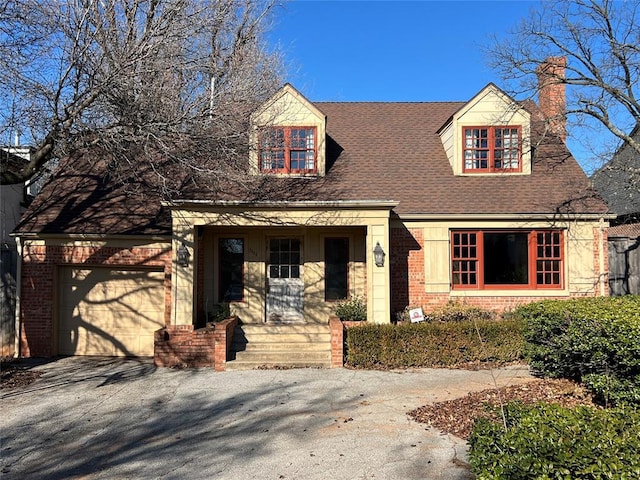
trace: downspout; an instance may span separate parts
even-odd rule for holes
[[[599,254],[599,270],[600,296],[606,296],[606,290],[605,286],[607,282],[606,281],[605,264],[605,260],[604,255],[609,253],[604,251],[604,219],[600,217],[599,224],[599,240],[598,244]]]
[[[21,302],[22,270],[22,259],[23,247],[21,237],[16,237],[17,255],[16,278],[16,289],[15,310],[14,329],[15,327],[14,340],[14,358],[20,358],[21,318]]]

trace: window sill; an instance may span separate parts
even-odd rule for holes
[[[269,177],[290,178],[302,178],[317,177],[319,176],[318,172],[309,172],[305,173],[301,172],[288,173],[284,172],[280,172],[260,171],[260,175]]]
[[[459,289],[451,289],[449,293],[451,297],[566,297],[570,296],[568,289],[538,289],[534,290],[528,289],[482,289],[484,290],[474,289],[463,290]]]
[[[464,171],[457,174],[459,176],[470,176],[468,177],[479,176],[489,177],[498,176],[506,176],[504,175],[513,176],[525,176],[530,175],[530,173],[521,171],[502,171],[480,172],[472,172]]]

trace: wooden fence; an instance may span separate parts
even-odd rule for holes
[[[632,294],[636,295],[640,294],[640,237],[636,238],[610,238],[608,246],[609,262],[609,279],[610,295],[623,295]]]

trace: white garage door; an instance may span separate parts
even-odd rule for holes
[[[162,271],[139,270],[115,270],[108,268],[96,268],[86,269],[65,267],[61,269],[58,333],[58,353],[62,355],[148,356],[153,355],[153,332],[164,326],[164,275]]]

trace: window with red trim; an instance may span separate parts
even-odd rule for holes
[[[263,129],[260,134],[260,148],[259,153],[260,171],[268,173],[315,173],[317,169],[317,136],[315,127],[274,127]]]
[[[505,172],[518,172],[522,170],[521,149],[521,130],[520,126],[492,127],[463,127],[463,156],[464,160],[463,171],[467,173]]]
[[[551,289],[563,287],[563,236],[561,230],[515,230],[511,231],[489,230],[481,231],[451,231],[452,283],[454,289]]]

